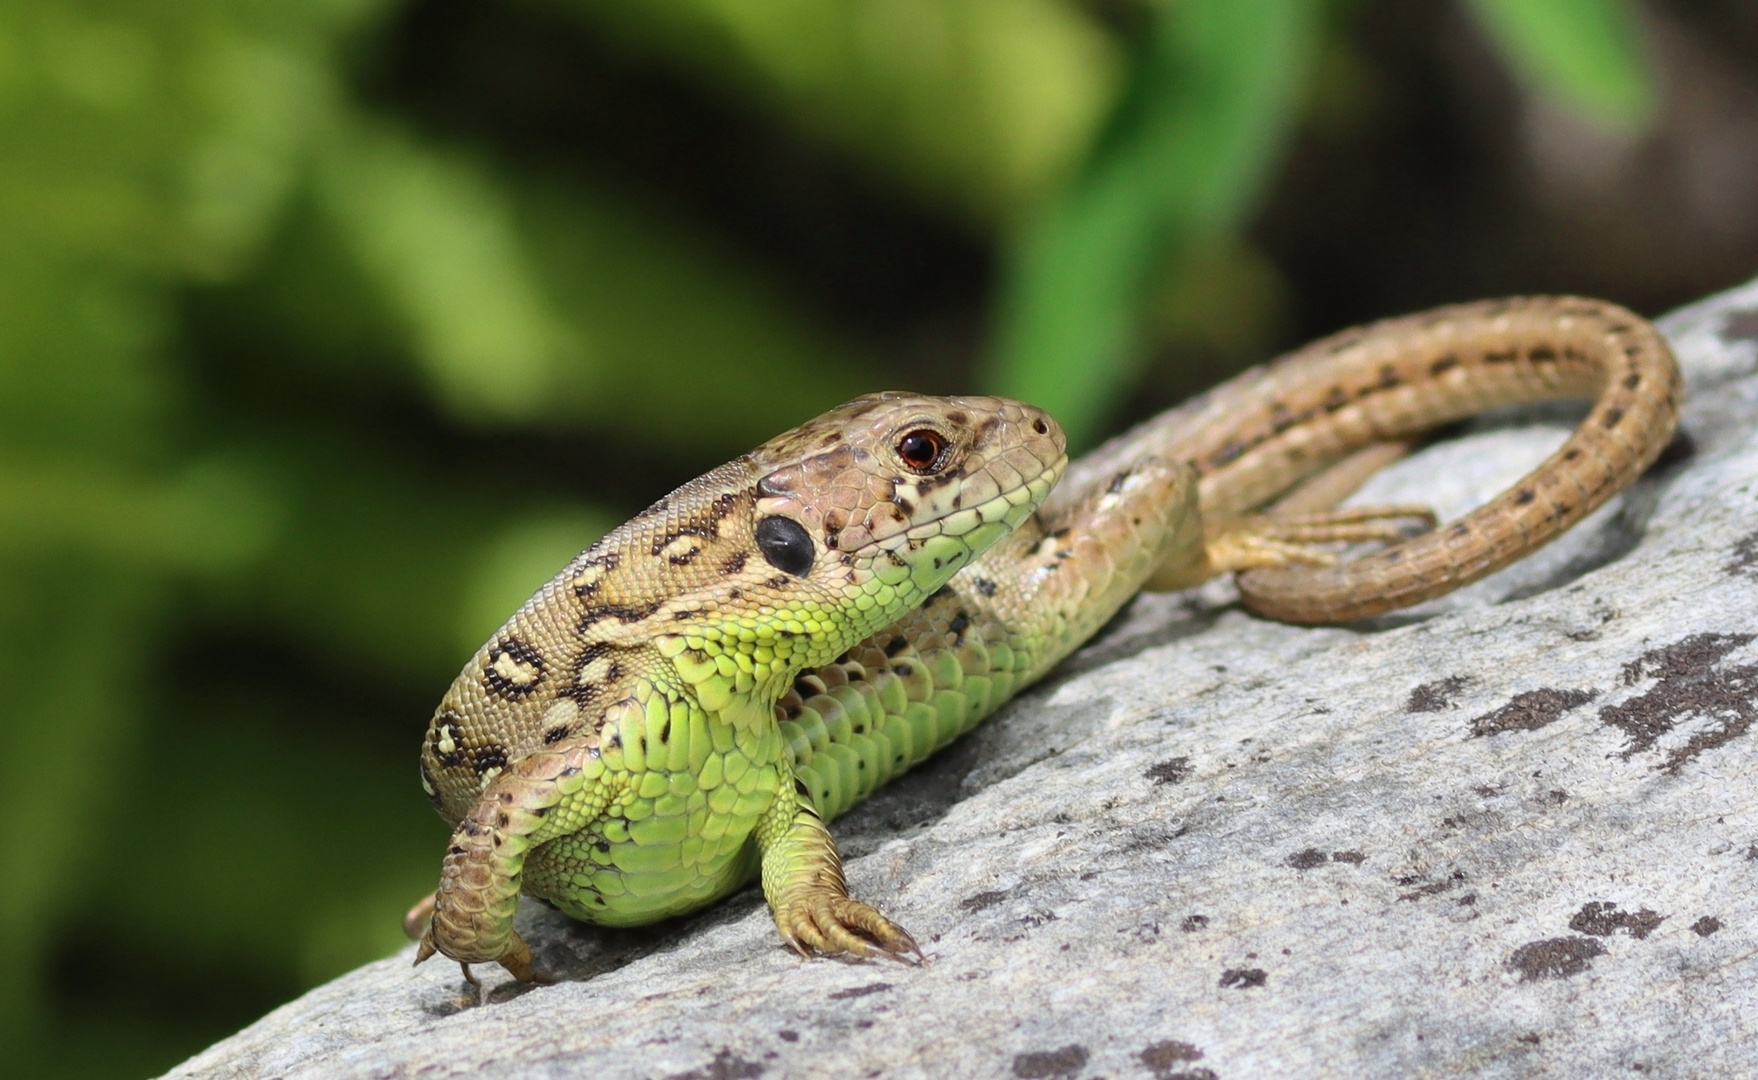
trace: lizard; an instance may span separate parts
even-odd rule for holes
[[[1667,344],[1647,321],[1613,304],[1572,297],[1527,297],[1446,307],[1338,333],[1238,377],[1111,440],[1070,465],[1061,431],[1046,412],[1007,399],[878,393],[848,403],[681,487],[580,554],[525,604],[467,664],[432,717],[421,752],[422,787],[453,829],[437,891],[408,915],[419,963],[440,952],[463,965],[497,961],[521,981],[546,981],[511,921],[521,891],[584,921],[620,927],[696,910],[758,878],[782,939],[801,953],[925,959],[908,931],[848,891],[827,822],[984,719],[1094,634],[1139,591],[1184,588],[1232,571],[1245,608],[1298,624],[1349,622],[1432,598],[1509,564],[1580,520],[1652,464],[1675,429],[1683,384]],[[1497,406],[1570,397],[1593,403],[1564,445],[1513,487],[1457,521],[1437,528],[1424,507],[1330,508],[1384,453],[1427,431]],[[1324,545],[1365,539],[1387,545],[1345,562]]]

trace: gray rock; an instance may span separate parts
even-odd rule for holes
[[[443,961],[412,970],[408,950],[313,991],[171,1072],[176,1077],[691,1077],[931,1076],[1108,1077],[1743,1075],[1758,1067],[1758,901],[1758,737],[1758,290],[1758,282],[1673,315],[1663,324],[1688,372],[1687,442],[1625,496],[1541,554],[1425,608],[1342,629],[1304,629],[1257,621],[1230,605],[1230,586],[1143,599],[1049,681],[970,738],[840,822],[854,892],[879,904],[922,939],[931,966],[802,960],[781,946],[756,892],[657,931],[604,933],[530,905],[520,916],[544,963],[573,977],[556,987],[520,988],[490,965],[482,1003]],[[1557,442],[1570,417],[1543,410],[1493,418],[1475,435],[1431,449],[1375,480],[1368,499],[1430,502],[1454,513],[1505,485]]]

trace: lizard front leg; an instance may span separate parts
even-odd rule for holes
[[[521,981],[549,981],[534,971],[532,951],[512,928],[526,856],[534,847],[600,813],[612,798],[616,784],[603,782],[607,779],[597,739],[576,739],[522,757],[490,782],[475,807],[455,827],[442,867],[440,882],[432,901],[432,919],[422,937],[415,963],[420,964],[437,951],[461,963],[469,979],[469,963],[498,962]]]
[[[790,776],[757,827],[756,837],[761,855],[761,882],[780,936],[802,954],[870,956],[874,951],[902,961],[924,958],[912,936],[870,905],[849,896],[836,846],[819,814]]]

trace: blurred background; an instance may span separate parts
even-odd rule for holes
[[[400,912],[434,883],[446,832],[419,789],[415,752],[429,712],[468,654],[533,588],[601,532],[680,482],[852,395],[879,388],[1013,393],[1053,409],[1080,445],[1309,337],[1373,317],[1484,295],[1538,290],[1603,294],[1653,315],[1758,270],[1758,4],[1748,0],[387,0],[0,0],[0,821],[0,1060],[21,1077],[140,1077],[158,1072],[316,983],[398,948]]]

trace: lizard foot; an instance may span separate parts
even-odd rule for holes
[[[774,912],[776,925],[784,940],[803,956],[822,955],[826,956],[847,955],[864,958],[876,953],[904,963],[926,963],[926,958],[910,934],[870,905],[828,889],[816,889],[799,893]]]
[[[469,969],[469,963],[491,960],[499,963],[516,979],[522,982],[546,985],[557,983],[558,979],[540,972],[536,969],[534,956],[530,948],[517,933],[509,933],[509,938],[503,953],[495,957],[474,957],[469,961],[459,960],[466,980],[474,985],[476,981]],[[419,965],[435,954],[441,951],[435,942],[433,929],[430,925],[422,935],[414,964]]]
[[[1322,544],[1369,542],[1397,543],[1414,533],[1432,529],[1438,520],[1432,510],[1426,506],[1387,505],[1344,508],[1327,512],[1280,516],[1255,516],[1229,523],[1207,539],[1209,565],[1217,572],[1295,566],[1326,566],[1335,564],[1338,556],[1317,546]]]

